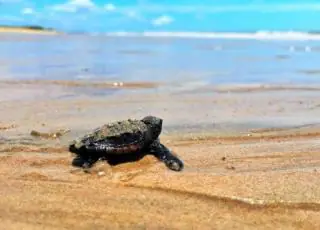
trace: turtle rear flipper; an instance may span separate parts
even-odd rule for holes
[[[183,170],[184,166],[183,162],[176,156],[165,146],[158,141],[156,141],[151,145],[150,150],[150,152],[157,158],[161,161],[164,162],[167,167],[168,168],[174,171],[179,171]]]
[[[79,151],[80,150],[75,147],[75,144],[70,144],[69,146],[69,150],[72,154],[73,153],[77,154]]]
[[[72,165],[76,167],[83,168],[85,172],[89,173],[90,172],[89,170],[99,159],[99,157],[97,156],[92,156],[88,157],[81,155],[77,155],[72,161]]]

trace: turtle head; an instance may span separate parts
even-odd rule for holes
[[[162,130],[162,124],[163,120],[160,118],[153,116],[147,116],[143,118],[142,121],[143,122],[146,124],[151,135],[151,138],[154,140],[158,138]]]

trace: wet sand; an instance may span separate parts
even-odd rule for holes
[[[320,189],[319,185],[320,161],[320,121],[319,90],[302,87],[249,87],[245,90],[233,86],[231,90],[217,90],[210,87],[191,91],[158,87],[140,90],[136,87],[120,88],[83,87],[72,84],[14,84],[4,81],[0,85],[0,218],[3,229],[230,229],[320,229]],[[140,160],[112,166],[100,161],[89,175],[71,166],[72,155],[66,151],[68,142],[75,137],[111,120],[142,117],[147,114],[153,114],[164,118],[164,128],[161,140],[184,160],[186,168],[181,172],[169,171],[163,164],[149,155]],[[51,132],[60,129],[71,129],[63,136],[55,139],[30,136],[30,131]]]

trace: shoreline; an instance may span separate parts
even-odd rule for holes
[[[114,81],[106,80],[60,80],[38,79],[33,79],[29,80],[19,79],[15,80],[9,79],[0,79],[0,88],[1,84],[5,84],[9,86],[27,85],[34,86],[44,86],[42,85],[51,86],[74,87],[93,88],[110,89],[114,88],[125,89],[154,89],[164,87],[171,88],[169,87],[183,88],[183,83],[158,82],[154,81],[130,81],[112,80]],[[320,91],[320,84],[312,84],[292,83],[288,84],[274,83],[221,83],[219,84],[214,83],[206,85],[198,86],[195,85],[194,90],[200,89],[203,90],[220,93],[244,93],[257,92],[280,91]],[[186,85],[190,86],[190,82],[186,82]],[[193,91],[192,86],[189,91]]]

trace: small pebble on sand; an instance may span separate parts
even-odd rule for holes
[[[98,176],[104,176],[106,173],[102,171],[99,171],[98,174]]]

